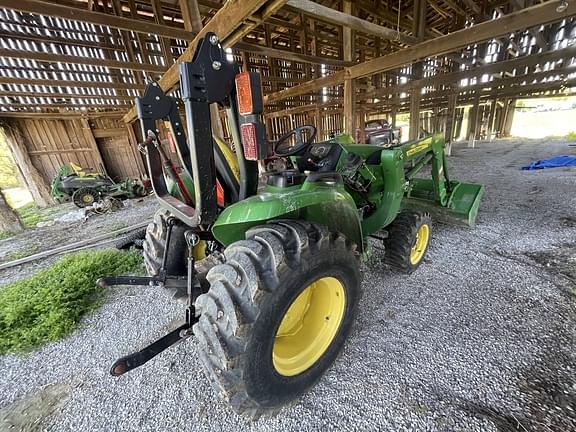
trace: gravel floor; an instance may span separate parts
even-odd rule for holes
[[[175,431],[182,430],[261,431],[366,430],[397,431],[576,431],[575,291],[576,272],[576,169],[555,169],[533,172],[519,171],[520,166],[537,159],[571,152],[564,141],[506,141],[479,144],[474,150],[457,145],[449,161],[454,179],[485,183],[487,188],[476,230],[436,225],[427,262],[411,277],[395,275],[380,265],[381,251],[377,251],[365,266],[364,292],[357,324],[341,357],[311,392],[275,417],[248,422],[234,415],[225,404],[217,400],[200,368],[193,340],[173,347],[142,368],[116,380],[107,374],[113,360],[161,334],[172,318],[181,316],[181,306],[169,302],[163,292],[150,288],[120,288],[110,292],[106,305],[85,320],[81,329],[72,336],[25,357],[3,356],[0,360],[0,429],[7,428],[6,416],[22,430],[77,431]]]

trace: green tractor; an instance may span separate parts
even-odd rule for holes
[[[130,199],[138,197],[142,197],[146,195],[146,191],[143,185],[139,181],[131,179],[127,179],[121,182],[115,182],[109,177],[101,173],[91,172],[71,162],[69,165],[63,165],[51,183],[51,196],[59,203],[66,202],[71,200],[76,206],[82,208],[90,206],[104,197],[110,197],[122,199]]]
[[[384,264],[404,273],[414,272],[423,261],[431,239],[432,219],[474,225],[484,186],[449,180],[444,155],[444,140],[439,134],[388,149],[379,146],[355,144],[349,135],[340,135],[326,141],[315,142],[316,129],[309,125],[298,127],[274,143],[276,155],[290,159],[292,168],[267,175],[265,185],[259,184],[257,161],[267,158],[265,133],[262,121],[263,106],[259,74],[239,71],[235,64],[228,62],[216,35],[208,33],[199,45],[192,61],[181,65],[179,81],[187,116],[187,135],[178,114],[176,100],[164,94],[156,83],[149,83],[143,96],[136,101],[152,183],[162,209],[148,228],[144,248],[149,277],[121,277],[100,279],[101,286],[124,284],[150,284],[172,289],[187,305],[185,317],[172,331],[150,345],[115,362],[110,371],[115,377],[139,366],[186,337],[196,336],[202,365],[216,392],[237,412],[253,418],[274,411],[296,399],[313,386],[336,359],[354,322],[361,290],[361,263],[370,253],[372,241],[384,243]],[[236,158],[211,136],[210,103],[226,107]],[[161,153],[156,122],[169,120],[182,166],[176,171]],[[431,179],[420,176],[424,167],[431,167]]]

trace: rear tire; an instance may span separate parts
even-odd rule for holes
[[[398,214],[396,218],[388,228],[388,237],[384,240],[385,250],[385,263],[395,270],[408,274],[414,272],[420,265],[424,259],[427,251],[431,235],[432,223],[430,215],[426,212],[411,210],[403,210]]]
[[[122,250],[128,250],[132,248],[142,249],[143,244],[146,234],[146,229],[144,228],[125,235],[120,238],[115,244],[115,248]]]
[[[166,241],[168,229],[168,218],[172,215],[166,210],[159,210],[155,213],[153,221],[147,226],[143,246],[143,254],[145,266],[149,276],[155,276],[159,275],[166,246]],[[170,246],[168,251],[165,270],[167,275],[174,276],[187,276],[187,254],[188,250],[184,234],[190,228],[177,220],[172,229],[170,240]],[[201,242],[194,251],[203,256],[195,256],[195,267],[196,275],[204,291],[208,290],[209,285],[206,279],[207,272],[213,267],[222,262],[219,251],[207,256],[204,255],[206,243]],[[173,300],[180,301],[185,301],[188,295],[186,288],[172,288]]]
[[[144,260],[147,271],[150,276],[157,276],[161,267],[165,248],[168,229],[168,220],[170,213],[165,210],[159,210],[155,213],[153,221],[147,226],[145,241],[143,245],[143,251]],[[187,247],[184,234],[187,229],[185,225],[177,222],[172,229],[170,242],[170,246],[167,257],[166,270],[167,274],[177,276],[185,276],[187,273]]]
[[[340,353],[355,317],[360,291],[359,255],[354,244],[338,233],[331,233],[324,227],[304,221],[274,221],[268,224],[250,229],[246,234],[246,240],[233,243],[224,250],[225,263],[214,267],[206,276],[211,285],[208,293],[198,297],[195,306],[199,320],[193,329],[199,343],[199,354],[208,378],[219,395],[228,401],[234,411],[252,418],[278,410],[282,406],[299,397],[315,384]],[[307,303],[302,309],[294,308],[302,293],[308,294]],[[302,338],[311,332],[317,331],[318,338]],[[289,363],[294,359],[304,359],[299,363]]]

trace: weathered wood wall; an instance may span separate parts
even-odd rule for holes
[[[13,147],[17,147],[29,157],[31,163],[40,175],[43,181],[39,186],[45,189],[50,183],[63,164],[73,163],[100,172],[105,172],[115,180],[119,180],[128,177],[136,178],[144,176],[146,172],[140,154],[130,140],[127,127],[120,117],[101,117],[88,119],[81,117],[64,117],[63,119],[23,118],[3,120],[19,133],[9,136]]]

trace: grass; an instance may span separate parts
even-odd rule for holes
[[[107,232],[113,232],[121,229],[126,228],[130,225],[127,222],[123,221],[112,223],[111,226],[107,228]]]
[[[15,235],[15,233],[8,231],[0,231],[0,240],[4,240],[11,237]]]
[[[567,133],[566,138],[568,140],[572,141],[576,141],[576,133],[575,131],[571,131]]]
[[[50,207],[42,209],[38,207],[33,203],[30,203],[16,209],[16,211],[25,227],[26,228],[35,228],[39,222],[44,222],[50,220],[53,215],[59,210],[58,207]]]
[[[102,250],[78,253],[66,256],[50,267],[28,278],[8,284],[0,289],[0,354],[28,352],[46,343],[58,340],[68,335],[76,328],[82,317],[103,303],[103,291],[94,284],[99,277],[141,272],[142,259],[136,252],[122,252],[115,250]]]

